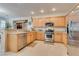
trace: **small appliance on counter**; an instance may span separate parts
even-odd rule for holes
[[[45,26],[45,42],[53,42],[54,40],[54,24],[50,22],[48,23],[46,23]]]

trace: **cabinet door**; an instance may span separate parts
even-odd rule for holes
[[[30,33],[27,33],[27,43],[28,45],[31,41]]]
[[[40,34],[41,40],[44,40],[45,38],[44,32],[41,32]]]
[[[54,41],[57,42],[62,42],[62,33],[55,33],[55,37]]]
[[[23,40],[22,39],[18,39],[18,50],[22,48],[23,46]]]
[[[39,20],[37,19],[33,19],[33,25],[34,27],[38,27],[39,25]]]
[[[36,33],[35,32],[31,32],[30,34],[31,40],[32,43],[36,38],[34,37],[36,37]]]
[[[40,34],[41,33],[37,32],[37,38],[35,39],[40,40]]]
[[[7,36],[8,40],[8,50],[13,52],[17,52],[18,50],[18,45],[17,40],[18,42],[17,37],[17,35],[15,34],[8,34],[8,38]]]
[[[34,32],[31,32],[27,33],[27,44],[31,43],[32,42],[36,39],[35,36],[36,38],[36,33]]]
[[[33,42],[34,40],[33,35],[30,36],[30,41]]]
[[[23,44],[25,47],[27,43],[26,39],[27,39],[26,33],[23,34],[24,38],[23,36],[24,40],[23,38]]]
[[[33,31],[33,40],[36,40],[36,36],[37,36],[35,31],[34,33]]]
[[[37,40],[44,40],[44,33],[42,32],[37,32]]]
[[[65,26],[65,18],[63,17],[57,17],[59,18],[54,18],[55,20],[54,19],[55,26],[61,26],[59,27]]]
[[[44,18],[40,18],[39,21],[38,25],[39,23],[39,27],[44,27],[45,26],[45,22]]]
[[[67,46],[67,33],[64,32],[63,35],[63,40],[62,40],[65,45]]]
[[[24,44],[23,40],[24,42],[24,38],[23,34],[18,34],[18,49],[19,49],[23,48],[23,42]]]
[[[46,20],[43,18],[36,18],[38,19],[33,19],[33,26],[38,27],[44,27]]]

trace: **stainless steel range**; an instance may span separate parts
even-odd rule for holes
[[[45,32],[45,41],[48,42],[53,42],[54,38],[54,24],[52,23],[46,23],[45,26],[46,27]]]

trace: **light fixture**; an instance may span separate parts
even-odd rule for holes
[[[6,13],[5,12],[7,11],[5,10],[0,8],[0,12]]]
[[[56,11],[56,8],[52,8],[52,11]]]
[[[33,11],[31,11],[32,16],[34,14],[36,13]]]
[[[76,7],[79,8],[79,5]]]
[[[70,12],[73,13],[74,13],[74,11]]]
[[[40,10],[41,13],[45,13],[44,12],[43,8],[42,10]]]

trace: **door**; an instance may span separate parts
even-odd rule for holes
[[[0,32],[0,55],[4,55],[5,51],[5,38],[4,36],[3,38],[4,34],[3,32]]]
[[[2,51],[1,46],[1,32],[0,35],[0,56],[2,52],[1,49]]]
[[[0,20],[0,55],[4,55],[5,51],[5,30],[4,30],[6,26],[5,27],[6,23],[4,20]]]

